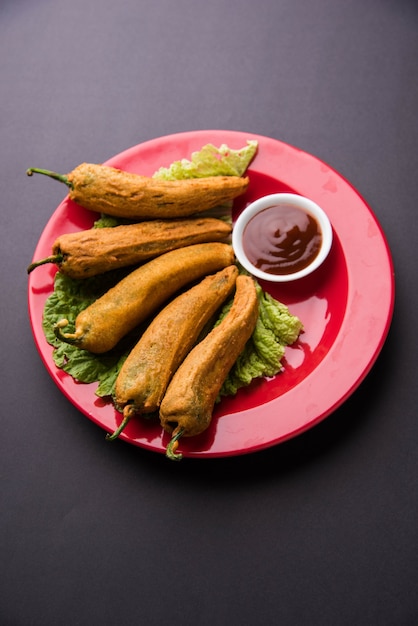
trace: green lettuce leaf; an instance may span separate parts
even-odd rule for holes
[[[114,227],[122,223],[124,221],[119,218],[112,216],[107,215],[102,213],[100,218],[94,222],[93,228],[109,228]]]
[[[68,328],[70,332],[74,329],[75,320],[79,312],[88,306],[115,282],[115,277],[105,275],[85,280],[73,280],[59,272],[55,275],[54,286],[54,291],[46,301],[43,314],[43,328],[46,339],[55,349],[52,354],[55,365],[69,374],[76,380],[83,383],[99,382],[96,394],[100,397],[111,396],[121,366],[128,354],[131,346],[123,342],[114,350],[103,355],[96,355],[66,343],[56,338],[54,331],[54,325],[63,318],[67,319],[69,323]]]
[[[208,144],[198,151],[193,153],[190,160],[184,159],[174,162],[167,168],[161,167],[152,177],[167,180],[175,180],[191,178],[207,177],[221,175],[242,176],[245,172],[257,151],[258,143],[256,140],[248,140],[246,146],[238,150],[231,149],[224,144],[217,148],[211,144]]]

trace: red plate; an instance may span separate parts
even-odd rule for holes
[[[168,166],[175,160],[186,158],[209,142],[217,146],[223,143],[234,149],[242,148],[250,138],[259,142],[258,152],[249,169],[250,188],[234,207],[234,218],[246,204],[265,194],[288,191],[305,195],[320,205],[328,214],[334,230],[334,242],[329,257],[317,272],[303,280],[289,285],[262,284],[264,288],[287,305],[304,323],[304,331],[296,345],[286,349],[283,372],[272,379],[255,381],[232,398],[226,398],[216,407],[211,425],[205,433],[195,438],[181,440],[180,449],[185,457],[222,457],[251,452],[275,445],[311,428],[342,404],[359,385],[375,362],[388,333],[394,305],[394,279],[391,255],[383,232],[371,210],[356,190],[332,168],[311,155],[274,139],[235,131],[196,131],[166,136],[140,144],[110,159],[108,165],[144,175],[151,175],[161,166]],[[106,431],[112,432],[121,420],[121,415],[95,395],[96,384],[79,384],[55,366],[52,357],[52,348],[46,343],[42,328],[42,317],[45,301],[53,289],[54,266],[41,266],[29,276],[29,311],[35,341],[46,368],[59,388],[78,409]],[[66,198],[55,211],[42,234],[34,254],[34,260],[49,256],[53,242],[58,235],[91,227],[96,215],[81,208]],[[139,418],[129,423],[120,438],[132,444],[158,452],[164,452],[169,439],[157,423]]]

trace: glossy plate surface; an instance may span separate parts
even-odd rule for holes
[[[181,440],[180,451],[188,457],[217,457],[243,454],[275,445],[312,427],[339,407],[359,385],[375,362],[388,333],[394,306],[394,281],[392,260],[384,234],[371,210],[356,190],[334,170],[313,156],[277,140],[248,133],[221,130],[189,132],[158,138],[133,147],[109,160],[106,164],[150,177],[160,166],[168,166],[175,160],[186,158],[209,142],[217,146],[224,143],[235,149],[241,148],[250,138],[259,141],[258,153],[249,167],[250,185],[246,194],[235,203],[234,220],[247,204],[263,195],[280,192],[291,192],[307,196],[323,208],[331,221],[334,237],[332,249],[324,264],[311,276],[291,284],[261,283],[264,289],[288,306],[304,323],[304,331],[296,345],[286,348],[283,372],[273,379],[254,381],[250,387],[239,391],[236,397],[224,399],[216,408],[210,428],[200,436]],[[120,422],[122,416],[94,394],[97,384],[79,384],[55,366],[52,357],[52,347],[47,344],[42,329],[42,317],[45,301],[52,292],[55,267],[46,265],[36,269],[29,277],[28,305],[34,339],[47,370],[61,391],[86,416],[106,431],[112,432]],[[53,241],[61,234],[89,228],[98,215],[81,208],[65,197],[46,225],[34,253],[34,261],[50,255]],[[137,446],[164,453],[169,437],[156,422],[139,418],[130,422],[120,438]]]

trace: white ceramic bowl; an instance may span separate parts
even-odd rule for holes
[[[317,204],[306,197],[290,193],[278,193],[261,197],[247,206],[239,216],[234,226],[232,234],[232,243],[237,260],[249,273],[258,278],[273,282],[289,282],[305,277],[314,271],[323,263],[331,248],[333,235],[330,221],[326,214]],[[245,252],[243,244],[244,233],[248,223],[258,213],[274,206],[275,212],[279,213],[281,207],[293,207],[301,210],[312,217],[316,222],[321,238],[321,244],[316,255],[308,265],[291,273],[273,273],[264,271],[256,266],[250,261]]]

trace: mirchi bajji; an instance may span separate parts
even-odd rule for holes
[[[49,263],[57,265],[59,271],[73,279],[84,279],[119,268],[138,264],[174,249],[199,243],[226,240],[232,229],[231,225],[220,219],[197,217],[168,220],[154,220],[106,228],[93,228],[82,231],[60,235],[53,244],[51,256],[32,263],[28,268],[28,274],[39,266]]]
[[[232,200],[245,192],[249,184],[249,176],[217,176],[176,180],[164,180],[139,175],[104,165],[82,163],[67,175],[40,168],[29,168],[26,173],[30,176],[34,173],[43,174],[66,184],[69,188],[69,198],[86,209],[114,216],[135,219],[159,219],[188,216],[208,210]]]
[[[233,291],[238,273],[238,269],[234,264],[212,275],[208,276],[167,304],[152,321],[126,359],[118,375],[115,386],[114,401],[117,408],[123,412],[123,420],[113,434],[106,437],[111,440],[117,438],[133,416],[157,411],[169,383],[175,371],[196,342],[201,332],[212,317]]]
[[[176,452],[179,438],[195,436],[205,431],[211,422],[215,402],[223,383],[232,367],[254,330],[258,317],[258,301],[255,283],[251,276],[239,275],[236,281],[236,290],[231,308],[221,322],[200,342],[188,354],[173,376],[161,403],[159,415],[161,426],[173,436],[167,448],[167,457],[178,461],[183,456]]]
[[[75,330],[71,333],[62,332],[68,324],[68,320],[64,318],[58,321],[54,328],[57,338],[93,353],[100,354],[111,350],[121,339],[152,314],[179,290],[193,281],[233,264],[235,259],[232,247],[228,244],[215,242],[192,245],[168,252],[146,263],[130,273],[85,309],[79,313],[75,321]]]

